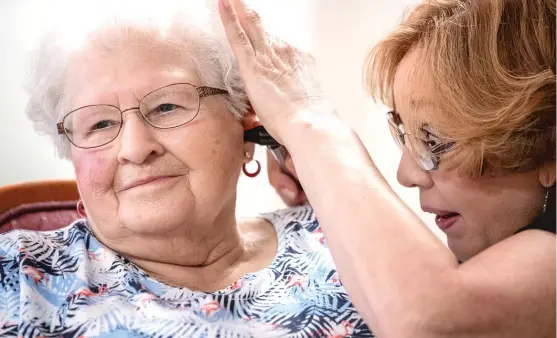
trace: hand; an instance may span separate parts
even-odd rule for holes
[[[280,168],[279,164],[269,151],[267,151],[267,164],[268,176],[270,183],[275,189],[285,204],[290,207],[306,204],[307,198],[299,183],[291,156],[288,153],[285,163],[288,173],[286,173]]]
[[[259,119],[271,135],[283,145],[285,133],[289,126],[297,121],[309,121],[313,115],[332,112],[323,107],[330,107],[317,83],[314,71],[314,59],[308,54],[300,51],[277,38],[267,35],[256,12],[247,8],[241,0],[219,0],[219,12],[231,47],[236,57],[239,69],[245,84],[247,94],[251,104]]]

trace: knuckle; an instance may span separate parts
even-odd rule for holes
[[[287,74],[285,70],[282,70],[278,71],[274,71],[270,74],[275,81],[278,82],[280,81],[281,83],[287,79]]]
[[[254,65],[255,69],[255,71],[259,74],[265,75],[267,76],[273,73],[273,68],[272,66],[267,59],[256,56],[256,61]]]
[[[243,31],[238,31],[236,34],[236,39],[240,44],[244,45],[248,45],[249,43],[248,37],[246,35]]]
[[[272,69],[267,69],[265,76],[275,83],[280,83],[282,80],[284,72],[283,74],[283,72]]]
[[[256,55],[255,61],[256,62],[252,63],[252,69],[255,74],[264,74],[265,72],[265,66],[264,68],[258,60]]]
[[[255,24],[260,24],[261,20],[261,19],[258,13],[253,10],[249,9],[247,10],[246,11],[246,18],[251,22]]]
[[[289,48],[282,45],[277,45],[273,46],[273,54],[275,55],[282,60],[286,58],[288,58],[289,54],[288,48],[289,50]]]
[[[276,36],[272,35],[269,35],[268,38],[269,45],[270,45],[274,48],[276,48],[282,46],[283,44],[282,40]]]
[[[283,54],[292,54],[294,52],[294,48],[288,45],[282,44],[280,45],[278,45],[277,48],[278,51]]]
[[[257,52],[255,58],[257,64],[262,65],[267,65],[268,61],[268,58],[266,54]]]

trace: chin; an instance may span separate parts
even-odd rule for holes
[[[464,262],[481,252],[481,250],[476,250],[474,244],[469,241],[460,238],[456,239],[447,238],[447,243],[449,248],[460,262]]]
[[[174,203],[164,203],[164,200],[155,200],[139,204],[131,203],[133,204],[121,203],[118,212],[119,223],[132,232],[146,234],[156,234],[168,232],[172,232],[184,226],[188,221],[187,216],[192,214],[192,208],[184,207],[188,204],[178,208]]]

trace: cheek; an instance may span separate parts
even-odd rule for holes
[[[171,135],[165,136],[166,142],[165,148],[183,163],[189,167],[193,172],[198,171],[205,171],[212,172],[225,170],[229,170],[233,167],[240,167],[242,162],[243,146],[243,131],[241,126],[236,121],[225,123],[227,121],[203,121],[204,123],[189,126],[182,131],[177,130]]]
[[[448,177],[439,177],[434,179],[435,185],[440,194],[440,199],[443,207],[451,211],[458,212],[466,222],[468,227],[477,227],[482,228],[493,221],[493,216],[495,212],[494,207],[500,199],[500,192],[490,191],[488,184],[480,180],[474,180],[462,177],[446,175]]]
[[[86,197],[92,194],[95,195],[102,194],[112,189],[114,174],[117,167],[117,161],[106,152],[100,151],[85,151],[72,154],[72,159],[75,169],[76,179],[81,193]]]
[[[207,153],[210,154],[211,160],[216,166],[233,166],[238,167],[242,164],[243,142],[243,130],[238,126],[228,125],[228,129],[223,132],[219,132],[219,130],[215,130],[208,138],[208,145]]]
[[[431,172],[431,176],[435,193],[435,201],[432,201],[438,208],[460,213],[463,217],[470,217],[473,215],[477,205],[481,205],[481,199],[476,190],[467,180],[449,172],[445,172],[440,170]]]

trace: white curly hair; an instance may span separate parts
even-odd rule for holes
[[[68,66],[70,58],[91,43],[94,35],[94,48],[103,48],[108,52],[116,48],[125,48],[126,41],[134,36],[141,36],[151,43],[162,44],[188,56],[196,67],[203,85],[225,89],[230,94],[226,96],[228,110],[240,120],[248,106],[247,96],[231,50],[220,22],[214,1],[195,0],[119,1],[98,0],[89,2],[72,2],[65,3],[53,26],[46,30],[42,37],[38,47],[32,54],[31,72],[26,87],[29,97],[26,113],[33,123],[34,128],[38,133],[50,136],[55,144],[57,155],[62,158],[69,158],[70,143],[66,137],[58,134],[56,125],[70,109],[66,83],[69,71]]]

